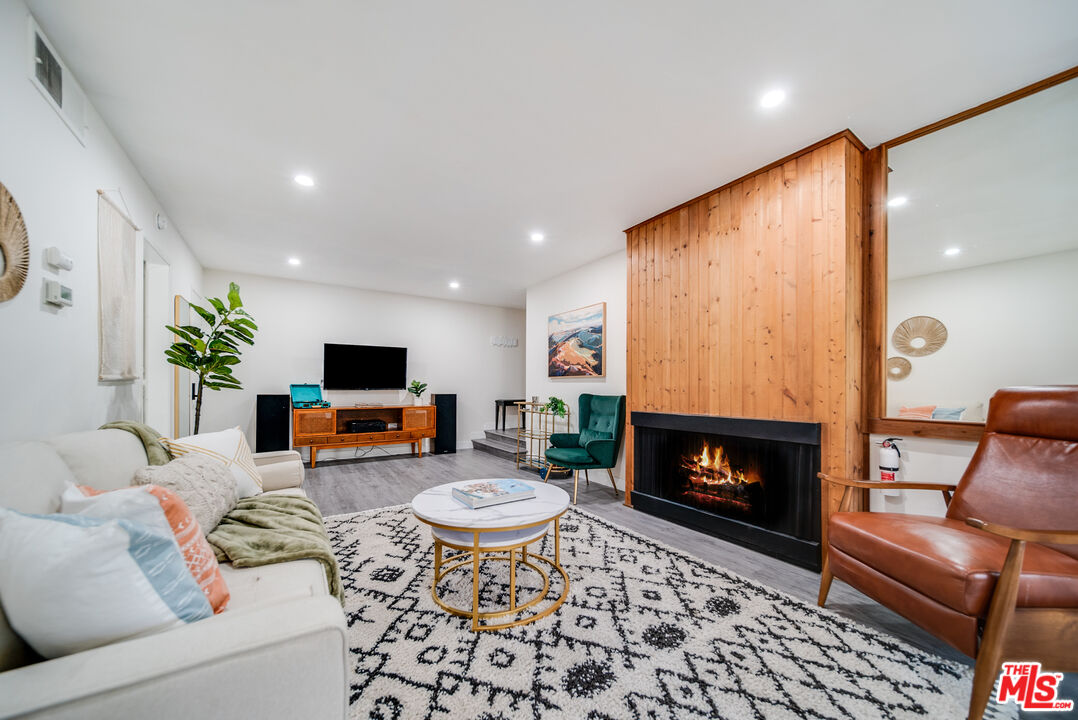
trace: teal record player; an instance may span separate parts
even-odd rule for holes
[[[330,403],[322,398],[321,389],[318,384],[290,384],[290,390],[292,405],[295,408],[326,408],[330,407]]]

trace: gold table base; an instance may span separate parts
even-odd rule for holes
[[[437,605],[452,614],[472,618],[471,629],[477,632],[510,628],[536,621],[556,611],[567,598],[569,590],[568,575],[560,564],[560,515],[554,518],[555,550],[553,559],[528,551],[527,545],[542,540],[545,535],[523,542],[494,547],[479,548],[480,537],[483,532],[497,532],[523,528],[493,528],[478,530],[437,526],[444,529],[472,533],[473,545],[454,544],[434,537],[434,574],[431,589],[432,598]],[[510,571],[510,607],[501,610],[483,611],[479,609],[479,576],[481,562],[508,562]],[[451,572],[472,568],[472,604],[469,609],[450,605],[439,598],[437,592],[438,584]],[[518,614],[548,599],[550,576],[543,568],[531,560],[540,561],[561,574],[564,588],[551,606],[533,615],[506,622],[481,624],[482,620]],[[516,571],[518,563],[536,571],[543,579],[543,588],[527,602],[518,605],[516,599]],[[443,548],[458,550],[460,554],[443,559]],[[517,560],[518,549],[521,555]]]

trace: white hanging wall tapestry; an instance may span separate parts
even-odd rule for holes
[[[103,194],[99,194],[98,213],[99,325],[99,381],[132,381],[136,379],[136,312],[135,305],[136,283],[136,227]]]

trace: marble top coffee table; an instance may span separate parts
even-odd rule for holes
[[[434,602],[450,613],[472,618],[472,631],[503,629],[532,622],[552,613],[564,602],[569,590],[568,576],[560,564],[560,518],[569,507],[569,495],[560,488],[536,481],[518,480],[535,488],[535,498],[473,509],[452,497],[452,490],[484,479],[474,479],[440,485],[417,495],[412,502],[413,512],[419,520],[431,526],[434,543],[434,570],[431,592]],[[482,562],[507,562],[509,566],[509,608],[484,611],[479,606],[480,566]],[[438,596],[437,586],[450,572],[472,570],[472,601],[470,609],[450,606]],[[516,572],[519,563],[535,571],[543,578],[543,588],[523,605],[516,602]],[[518,615],[548,599],[551,584],[549,574],[536,560],[561,574],[563,590],[550,606],[525,617],[494,623],[483,623],[479,621]],[[554,527],[554,558],[528,552],[528,545],[545,537],[552,522]],[[460,553],[443,559],[445,547]]]

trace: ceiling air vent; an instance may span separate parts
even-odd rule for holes
[[[29,20],[28,47],[29,65],[28,70],[29,78],[81,143],[85,146],[86,136],[86,97],[71,73],[61,60],[53,47],[32,17]]]

